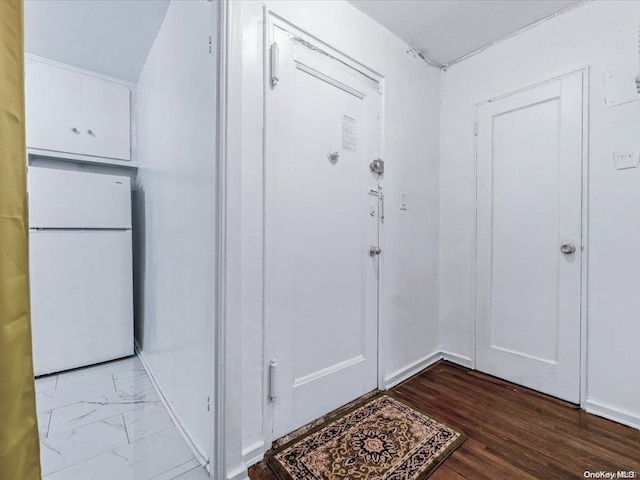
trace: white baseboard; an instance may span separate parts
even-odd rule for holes
[[[226,480],[249,480],[248,472],[246,467],[242,467],[240,468],[235,470],[228,473],[226,478],[228,479]]]
[[[185,463],[174,468],[158,476],[153,478],[153,480],[172,480],[183,474],[187,473],[196,468],[201,469],[203,468],[195,458]]]
[[[396,371],[385,379],[384,389],[389,389],[399,384],[433,364],[442,359],[442,355],[440,351],[436,351],[407,366]]]
[[[137,342],[135,342],[135,350],[143,365],[162,403],[176,427],[197,460],[201,465],[208,469],[208,456],[205,452],[197,443],[186,426],[181,416],[175,409],[172,404],[165,395],[163,390],[152,368],[145,357]]]
[[[600,416],[619,423],[638,429],[640,429],[640,416],[637,415],[630,412],[619,410],[613,407],[593,400],[585,400],[584,409],[589,413]]]
[[[264,441],[258,441],[243,449],[242,454],[242,462],[243,466],[235,469],[227,473],[227,480],[248,480],[248,468],[260,462],[264,457],[265,449],[265,445]]]
[[[259,441],[243,449],[242,456],[242,461],[246,468],[248,468],[260,462],[264,458],[265,446],[264,441]]]
[[[473,367],[473,360],[469,357],[457,354],[446,350],[442,350],[441,353],[443,359],[464,367],[472,369]]]

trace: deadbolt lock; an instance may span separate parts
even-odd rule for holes
[[[384,162],[383,160],[378,158],[379,159],[374,159],[370,164],[370,168],[372,172],[377,173],[384,173]]]

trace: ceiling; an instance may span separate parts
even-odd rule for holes
[[[25,49],[28,53],[136,83],[161,24],[170,0],[25,0]],[[436,63],[447,64],[474,51],[583,0],[349,0],[356,6],[423,53]]]
[[[583,0],[349,0],[356,6],[420,51],[428,58],[439,64],[448,64],[521,29]]]
[[[169,0],[25,0],[25,51],[43,57],[131,82],[137,81],[169,5]]]

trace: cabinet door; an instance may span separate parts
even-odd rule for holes
[[[82,77],[78,74],[65,69],[57,68],[49,65],[33,62],[26,62],[25,71],[26,119],[27,147],[73,153],[81,153],[82,148],[81,101],[81,93]]]
[[[130,160],[130,90],[124,86],[110,83],[84,76],[82,80],[83,144],[83,154],[118,159]]]

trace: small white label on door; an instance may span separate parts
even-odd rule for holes
[[[356,120],[348,116],[344,115],[342,117],[342,150],[357,151],[357,129]]]

